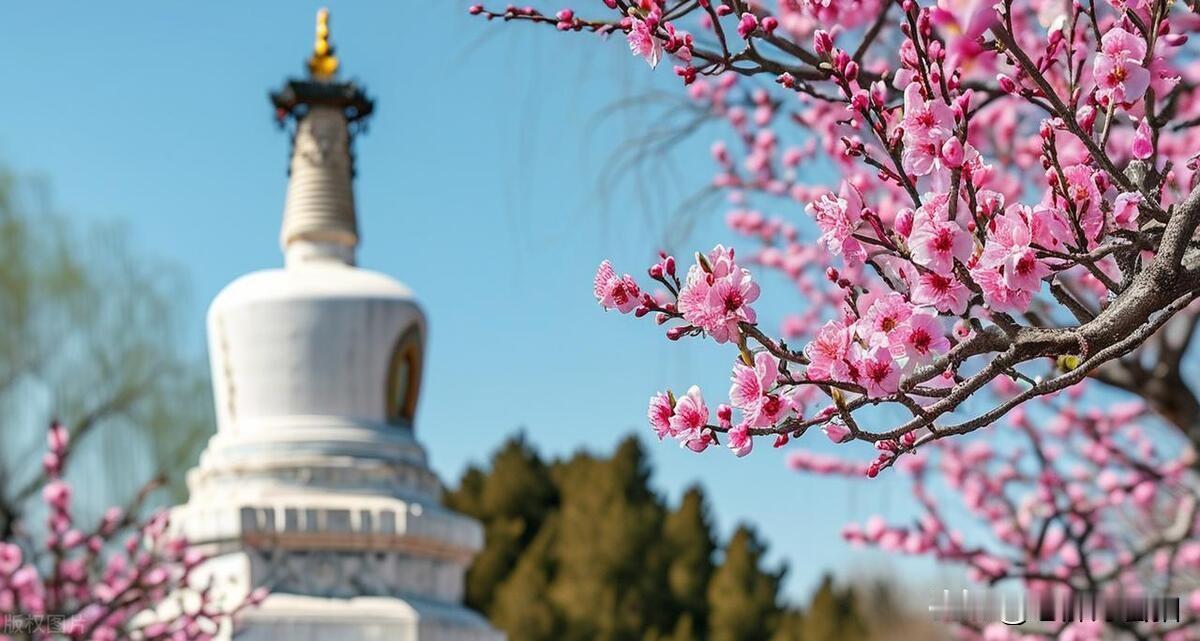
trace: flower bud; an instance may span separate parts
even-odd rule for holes
[[[833,40],[828,31],[822,30],[818,30],[814,33],[813,40],[813,44],[814,50],[818,56],[825,57],[829,55],[833,48]]]
[[[903,208],[897,214],[894,220],[893,225],[896,231],[902,236],[906,238],[911,234],[915,218],[915,214],[913,210],[909,208]]]
[[[747,12],[742,14],[737,29],[738,34],[744,39],[746,39],[758,28],[758,19],[751,13]]]
[[[951,137],[943,144],[941,151],[942,158],[946,165],[953,169],[961,166],[964,158],[964,151],[961,143],[957,138]]]

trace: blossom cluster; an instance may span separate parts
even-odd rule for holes
[[[1012,578],[1022,579],[1026,590],[1045,593],[1064,588],[1126,595],[1152,593],[1184,597],[1179,621],[1148,622],[1134,629],[1143,636],[1178,641],[1194,638],[1200,605],[1200,522],[1197,518],[1198,494],[1190,468],[1196,465],[1195,450],[1178,447],[1177,439],[1162,435],[1146,406],[1139,402],[1118,403],[1106,409],[1077,410],[1081,393],[1073,391],[1070,397],[1043,401],[1036,407],[1014,411],[1006,427],[1020,437],[1018,443],[997,444],[976,438],[964,444],[949,441],[906,459],[898,466],[911,479],[921,514],[910,524],[891,524],[878,515],[845,527],[843,537],[854,545],[874,547],[897,554],[923,555],[966,567],[971,577],[986,584]],[[1057,634],[1076,639],[1104,638],[1102,625],[1076,621],[1032,635],[1028,629],[998,625],[974,632],[988,641],[1014,641]],[[818,465],[795,465],[804,472],[831,475],[855,475],[846,463],[833,459]],[[963,530],[949,503],[958,503],[975,518],[972,530]]]
[[[205,641],[216,638],[244,609],[258,604],[267,596],[265,590],[256,590],[240,603],[231,604],[211,585],[194,585],[193,572],[207,557],[168,530],[168,513],[160,510],[139,524],[134,514],[137,504],[128,509],[109,508],[94,527],[86,529],[77,524],[71,510],[73,487],[61,476],[69,450],[68,431],[60,424],[53,424],[48,433],[48,450],[42,462],[46,478],[41,494],[48,512],[44,540],[36,545],[30,540],[0,541],[0,622],[17,631],[30,622],[41,622],[37,638],[61,637],[91,641],[134,639],[141,641]],[[156,611],[171,599],[180,599],[180,610],[162,617]]]
[[[1200,224],[1200,61],[1193,37],[1200,20],[1187,3],[1161,0],[942,0],[754,1],[605,0],[611,19],[573,20],[568,30],[625,35],[631,52],[653,67],[671,58],[689,104],[663,113],[662,123],[684,122],[698,111],[727,126],[730,136],[713,144],[710,187],[728,196],[728,225],[746,244],[699,254],[680,279],[673,257],[664,254],[648,269],[649,283],[601,265],[595,294],[602,307],[656,320],[671,341],[706,336],[734,351],[729,395],[710,408],[699,388],[654,394],[647,415],[656,434],[702,452],[721,441],[743,456],[763,437],[782,447],[816,427],[838,445],[866,441],[876,449],[870,461],[843,460],[797,447],[788,459],[794,468],[815,473],[874,476],[894,465],[912,476],[925,514],[913,525],[889,525],[878,519],[847,531],[850,541],[966,564],[978,579],[1067,582],[1085,588],[1130,588],[1133,573],[1174,580],[1173,589],[1194,590],[1194,515],[1183,509],[1196,495],[1195,463],[1185,453],[1199,446],[1200,402],[1184,382],[1184,357],[1200,315],[1200,249],[1194,236]],[[995,534],[1001,546],[973,545],[952,527],[928,488],[933,462],[947,487]],[[804,302],[772,331],[754,308],[778,289],[759,290],[774,275],[787,279]],[[1090,378],[1138,397],[1141,405],[1083,411],[1075,403],[1108,404],[1112,392],[1081,393]],[[1145,435],[1151,423],[1167,424],[1183,442],[1176,458],[1161,455]],[[1015,429],[1026,441],[1002,456],[994,445],[956,439],[1003,422],[987,436],[1000,439]],[[1176,628],[1136,629],[1135,638],[1185,639],[1197,631],[1191,619]],[[509,9],[486,17],[551,24],[555,18],[531,8]],[[1092,638],[1092,631],[1076,628],[1038,632],[1030,638]],[[1037,406],[1050,414],[1046,428],[1030,417]],[[969,638],[984,638],[985,630],[964,630]],[[987,639],[1011,638],[989,629]]]
[[[731,195],[730,227],[762,245],[742,261],[783,272],[811,303],[783,323],[781,340],[761,330],[754,304],[761,294],[757,279],[722,245],[699,257],[680,281],[670,256],[649,269],[655,295],[605,262],[596,276],[596,298],[606,308],[655,318],[672,340],[701,335],[738,347],[728,407],[738,416],[681,429],[654,428],[700,451],[726,432],[739,455],[750,451],[749,437],[772,435],[779,444],[816,425],[876,444],[884,468],[902,452],[943,436],[983,428],[1019,402],[987,412],[965,423],[939,423],[1000,375],[1024,383],[1031,398],[1068,386],[1123,347],[1112,344],[1126,332],[1135,345],[1158,328],[1155,311],[1184,309],[1195,289],[1179,289],[1129,315],[1120,332],[1080,332],[1122,295],[1131,299],[1140,274],[1159,253],[1162,224],[1191,188],[1195,169],[1187,145],[1200,142],[1190,127],[1167,128],[1165,110],[1198,105],[1190,84],[1200,73],[1183,61],[1191,22],[1165,20],[1169,7],[1152,2],[1096,8],[1049,2],[879,3],[876,21],[868,25],[859,11],[834,12],[826,3],[781,3],[777,9],[731,1],[700,5],[695,26],[718,39],[721,51],[704,47],[678,27],[687,12],[666,1],[610,2],[623,15],[607,28],[627,33],[632,51],[656,65],[663,54],[682,54],[689,99],[730,125],[745,149],[740,160],[724,141],[712,146],[719,171],[712,184]],[[782,97],[755,86],[740,97],[736,61],[746,59],[769,67],[766,45],[796,57],[799,66],[776,73]],[[882,402],[897,403],[917,416],[894,429],[873,432],[859,427],[853,413]],[[747,207],[752,196],[765,202],[800,205],[815,229]],[[824,156],[841,171],[836,189],[802,183],[804,165],[822,163]],[[809,132],[803,145],[787,146],[779,128],[791,121]],[[900,54],[895,58],[864,55],[891,33]],[[768,412],[749,406],[744,393],[752,379]],[[536,9],[502,15],[539,21]],[[1042,328],[1062,328],[1051,340],[1034,334]],[[662,392],[656,403],[674,407],[674,396]],[[732,33],[746,44],[737,53]]]

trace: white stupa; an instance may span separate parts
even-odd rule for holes
[[[483,543],[480,524],[439,505],[440,485],[414,435],[413,421],[420,385],[427,323],[411,291],[396,280],[354,265],[358,235],[352,187],[352,136],[374,107],[358,86],[334,79],[338,64],[328,40],[327,12],[321,11],[309,80],[293,80],[272,97],[281,122],[295,126],[281,241],[286,267],[251,273],[232,282],[215,298],[208,313],[208,334],[218,429],[189,478],[190,501],[173,512],[173,524],[215,558],[204,566],[228,590],[267,586],[272,594],[244,617],[236,638],[242,641],[499,641],[504,637],[462,604],[465,568]]]

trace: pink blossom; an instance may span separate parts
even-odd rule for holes
[[[920,275],[916,284],[913,289],[912,300],[915,304],[926,306],[932,306],[940,312],[960,315],[965,311],[970,297],[970,292],[965,285],[952,275],[933,272],[925,272]]]
[[[895,393],[899,388],[899,368],[890,351],[883,347],[874,347],[863,355],[856,344],[851,349],[853,360],[857,361],[857,369],[859,373],[859,381],[865,389],[868,397],[877,398]],[[861,358],[854,358],[854,354],[860,354]]]
[[[747,12],[742,14],[738,24],[737,31],[739,35],[744,39],[748,39],[751,34],[758,28],[758,20],[754,14]]]
[[[912,314],[904,328],[902,342],[905,354],[914,361],[923,363],[931,360],[933,356],[946,352],[949,348],[949,342],[936,315],[922,311]]]
[[[955,125],[953,113],[948,105],[940,100],[926,100],[922,94],[920,82],[912,82],[904,90],[904,116],[902,122],[904,129],[904,150],[902,159],[905,170],[919,176],[926,175],[935,170],[940,164],[943,146],[952,137]],[[956,164],[962,164],[962,150],[961,145],[955,150],[952,146],[949,150],[955,157]]]
[[[622,313],[628,313],[638,307],[641,301],[641,292],[636,282],[627,274],[622,277],[617,277],[609,260],[604,260],[599,266],[594,281],[594,293],[601,306],[606,309],[616,309]]]
[[[806,212],[812,216],[822,231],[819,241],[834,255],[843,255],[847,265],[854,266],[862,263],[866,253],[859,241],[852,236],[860,226],[863,202],[858,190],[844,182],[838,196],[827,194],[806,206]]]
[[[1101,40],[1101,50],[1093,62],[1093,74],[1098,87],[1097,96],[1103,101],[1114,100],[1120,103],[1135,102],[1143,96],[1149,86],[1150,74],[1142,65],[1146,52],[1145,41],[1122,28],[1118,27],[1106,31]]]
[[[753,440],[749,432],[749,426],[744,422],[731,428],[727,434],[728,440],[728,446],[737,457],[743,457],[750,453],[753,447]]]
[[[1094,243],[1103,227],[1103,215],[1100,208],[1102,197],[1094,179],[1094,171],[1088,166],[1084,164],[1077,164],[1064,168],[1063,173],[1067,182],[1065,186],[1080,225],[1089,243]]]
[[[913,312],[913,307],[904,298],[901,294],[893,292],[880,297],[873,302],[859,324],[859,335],[867,340],[868,344],[872,346],[877,345],[887,347],[896,345],[895,339],[901,332],[902,328]]]
[[[814,380],[849,380],[849,371],[845,360],[849,353],[851,341],[851,331],[844,325],[836,321],[829,321],[819,330],[814,338],[805,348],[804,352],[810,361],[806,371],[807,376]]]
[[[69,439],[68,433],[65,427],[61,423],[55,422],[50,428],[47,435],[49,450],[56,455],[61,456],[66,452]]]
[[[1031,246],[1033,235],[1031,228],[1033,213],[1028,207],[1014,206],[992,222],[992,230],[978,264],[971,274],[984,290],[984,296],[988,303],[998,310],[1025,311],[1033,294],[1040,290],[1042,280],[1050,274],[1050,269]]]
[[[732,384],[729,395],[732,406],[745,411],[756,411],[763,398],[773,387],[778,378],[778,360],[766,351],[755,354],[754,367],[747,366],[739,362],[735,365],[731,378]]]
[[[764,427],[776,424],[799,407],[790,394],[773,393],[779,374],[779,360],[766,351],[755,354],[754,368],[738,363],[735,367],[731,377],[732,383],[730,397],[732,405],[742,411],[744,424],[751,427]]]
[[[1028,309],[1032,296],[1030,291],[1011,287],[1006,284],[1000,273],[995,269],[981,268],[972,270],[971,275],[983,291],[983,297],[990,307],[998,311],[1015,312],[1023,312]]]
[[[750,272],[734,263],[733,252],[718,245],[709,255],[705,263],[693,265],[689,270],[686,282],[679,296],[678,307],[685,320],[704,330],[719,343],[733,341],[740,333],[739,322],[754,323],[757,317],[751,305],[759,296],[759,287],[752,279]]]
[[[935,220],[929,214],[919,210],[916,215],[913,231],[909,237],[909,244],[913,261],[918,264],[940,273],[947,274],[953,270],[954,259],[965,263],[973,251],[973,244],[970,234],[961,228],[956,222]]]
[[[651,397],[647,413],[650,425],[660,440],[667,436],[675,436],[670,423],[674,411],[669,394],[660,392]]]
[[[705,404],[699,386],[691,386],[685,396],[678,399],[674,408],[675,412],[669,420],[669,427],[675,436],[686,438],[693,438],[708,424],[709,410]]]
[[[633,18],[627,38],[630,49],[633,54],[642,57],[651,68],[655,68],[661,60],[663,55],[663,45],[654,34],[654,25],[657,21],[650,21]]]
[[[702,452],[715,442],[715,438],[710,430],[707,429],[694,432],[691,432],[681,436],[680,445],[685,448],[697,453]]]
[[[0,578],[6,577],[10,575],[21,565],[23,556],[21,549],[18,545],[4,542],[0,542]]]

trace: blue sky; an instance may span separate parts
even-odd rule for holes
[[[696,223],[686,238],[671,237],[673,216],[657,202],[676,204],[698,189],[711,173],[706,135],[681,144],[643,176],[650,185],[662,174],[675,177],[648,198],[631,179],[601,198],[602,170],[616,147],[653,125],[648,108],[601,117],[607,105],[659,88],[675,91],[677,81],[665,67],[653,74],[620,43],[468,17],[464,1],[431,2],[329,3],[344,75],[362,80],[378,103],[369,133],[359,140],[357,194],[362,233],[361,264],[404,280],[417,292],[431,321],[430,352],[417,428],[441,477],[452,483],[470,461],[480,461],[508,435],[522,428],[546,454],[563,454],[584,447],[604,450],[632,431],[643,437],[655,464],[655,482],[674,499],[693,481],[705,484],[723,532],[740,520],[754,521],[769,541],[775,557],[791,564],[790,594],[804,596],[822,572],[910,571],[917,566],[851,550],[837,536],[845,521],[878,513],[901,518],[910,506],[898,476],[868,484],[798,477],[784,468],[782,455],[765,447],[742,461],[721,450],[698,457],[669,443],[655,444],[643,422],[647,397],[656,389],[699,383],[714,400],[726,392],[732,352],[710,342],[668,343],[651,323],[601,312],[591,297],[591,278],[600,259],[611,256],[622,271],[639,272],[667,237],[681,254],[730,240],[719,204],[686,212]],[[180,295],[192,321],[188,340],[201,351],[203,310],[220,288],[243,272],[281,265],[277,241],[289,141],[272,123],[266,92],[302,70],[318,2],[186,2],[93,3],[21,3],[5,10],[6,99],[0,101],[0,159],[23,173],[49,177],[58,208],[78,217],[126,219],[138,246],[178,261],[190,274],[191,291]],[[762,306],[769,318],[798,303],[785,285],[769,288]],[[833,450],[817,432],[791,447]]]

